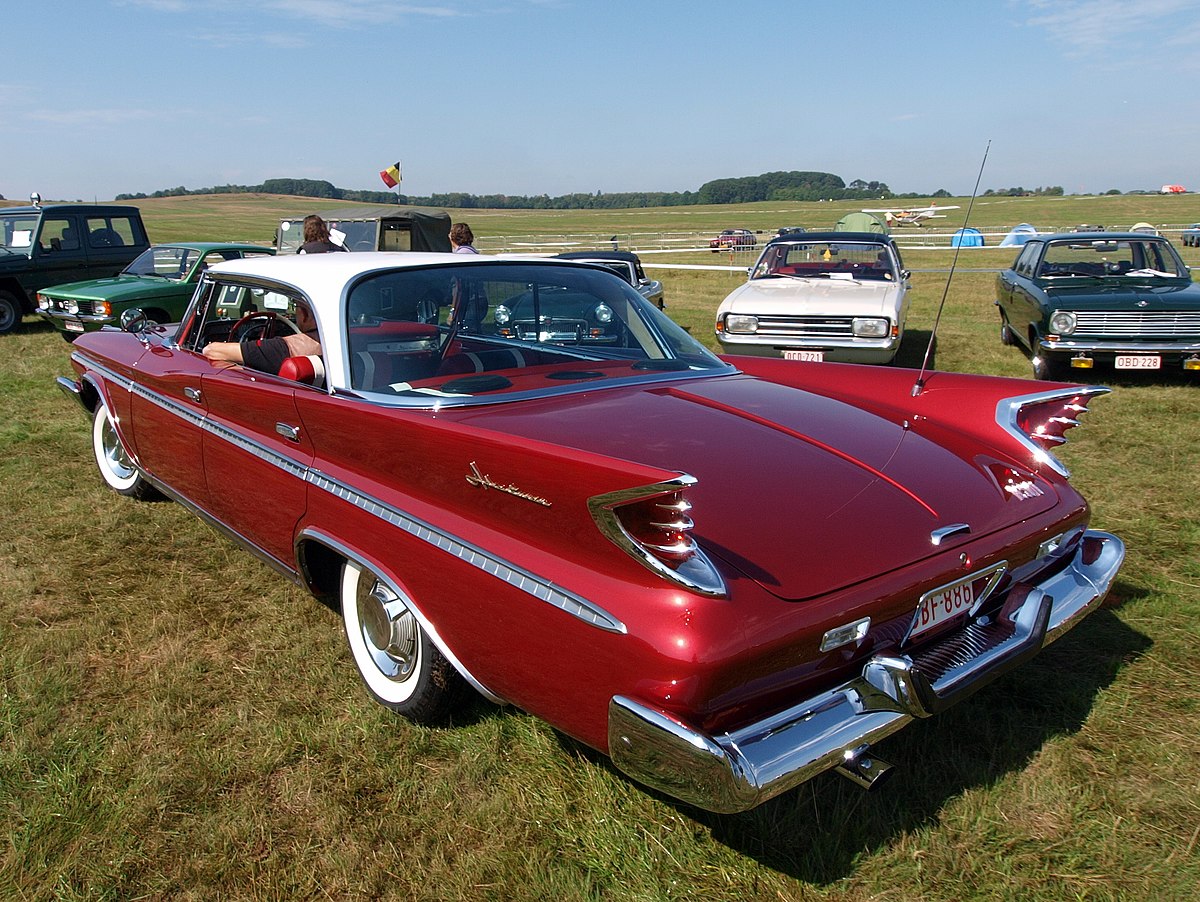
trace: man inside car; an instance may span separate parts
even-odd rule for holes
[[[276,337],[209,343],[203,349],[204,356],[212,362],[226,362],[240,364],[265,372],[278,375],[283,361],[290,357],[301,357],[321,354],[321,350],[316,321],[308,304],[303,301],[297,301],[295,307],[296,333]]]

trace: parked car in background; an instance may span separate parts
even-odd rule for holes
[[[1200,371],[1200,287],[1167,239],[1142,233],[1098,233],[1068,233],[1030,238],[1011,267],[997,276],[996,291],[1003,343],[1022,347],[1030,356],[1037,379],[1067,380],[1075,369],[1090,370],[1098,364],[1119,369]]]
[[[853,362],[882,364],[892,362],[902,343],[909,304],[909,275],[903,266],[899,248],[889,236],[872,233],[838,232],[810,232],[769,241],[749,275],[749,280],[730,293],[717,309],[715,328],[718,341],[725,353],[777,357],[793,360]]]
[[[709,247],[714,253],[724,249],[742,249],[755,247],[757,243],[755,235],[751,231],[744,229],[724,229],[717,236],[710,240]]]
[[[109,278],[69,283],[46,288],[37,294],[38,312],[59,330],[67,340],[73,340],[77,335],[118,322],[123,311],[137,307],[153,323],[178,322],[186,309],[200,276],[208,266],[228,260],[274,254],[274,249],[254,245],[204,242],[181,242],[175,244],[157,245],[145,251],[118,275]]]
[[[808,230],[804,227],[779,227],[776,231],[773,237],[775,238],[791,236],[804,233]]]
[[[47,286],[115,275],[147,249],[149,244],[139,210],[131,206],[86,204],[36,204],[0,209],[0,335],[12,331],[26,314],[34,312],[36,293]]]
[[[589,265],[466,255],[351,253],[235,260],[208,269],[180,326],[87,333],[72,348],[73,377],[58,382],[91,416],[93,451],[105,483],[126,496],[165,491],[342,613],[350,656],[376,701],[419,722],[436,722],[459,708],[467,687],[543,718],[558,730],[610,755],[625,774],[692,804],[727,813],[747,809],[829,768],[867,786],[888,770],[869,746],[916,719],[936,714],[1023,662],[1098,607],[1124,558],[1121,540],[1088,527],[1088,507],[1051,451],[1100,389],[960,374],[931,373],[914,395],[914,373],[743,358],[736,367],[712,354],[622,280]],[[279,376],[208,361],[206,344],[276,326],[301,301],[314,311],[323,354],[285,360]],[[541,323],[541,302],[568,293],[610,310],[611,342],[561,341],[553,329],[506,336],[494,313],[519,298]],[[272,308],[236,322],[218,313],[232,294],[267,291]]]
[[[624,251],[573,251],[557,254],[559,258],[600,264],[608,267],[618,274],[648,300],[660,309],[665,307],[663,288],[661,281],[649,279],[646,275],[640,259],[636,253]]]
[[[1181,232],[1181,241],[1185,246],[1194,247],[1200,247],[1200,223],[1193,223]]]

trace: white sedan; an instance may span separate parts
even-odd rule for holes
[[[715,333],[725,353],[802,360],[884,364],[892,362],[901,345],[909,303],[909,276],[894,242],[884,234],[848,232],[807,233],[771,240],[750,272],[749,280],[728,295],[717,310]]]

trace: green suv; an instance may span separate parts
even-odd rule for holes
[[[116,275],[150,246],[138,209],[130,206],[83,204],[46,204],[20,207],[0,208],[0,335],[12,331],[25,315],[34,311],[36,292],[48,286]]]

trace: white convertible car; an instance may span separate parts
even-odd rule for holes
[[[745,283],[728,295],[717,310],[715,329],[724,353],[802,360],[886,364],[893,360],[901,344],[909,303],[909,279],[895,243],[887,235],[852,232],[810,232],[771,240],[765,248]]]

